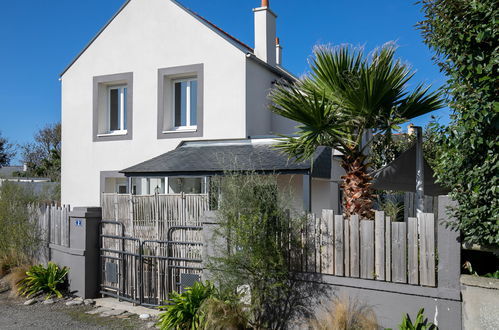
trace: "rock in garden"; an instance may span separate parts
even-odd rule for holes
[[[102,317],[117,316],[126,313],[126,311],[125,310],[113,309],[112,310],[106,311],[100,314]]]
[[[86,314],[98,314],[110,311],[112,309],[104,307],[103,307],[99,307],[97,308],[86,312]]]
[[[53,304],[55,303],[54,299],[46,299],[48,300],[44,300],[43,303],[43,304],[48,305]]]
[[[95,301],[91,299],[85,299],[84,301],[83,299],[84,305],[94,305],[95,303]]]
[[[25,300],[24,305],[25,305],[27,306],[35,304],[37,302],[36,299],[30,299],[26,301]]]
[[[139,317],[140,319],[145,320],[149,319],[151,317],[150,314],[140,314]]]
[[[72,306],[81,305],[83,304],[83,300],[73,299],[75,300],[73,300],[66,302],[66,306]]]

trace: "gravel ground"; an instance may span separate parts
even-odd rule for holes
[[[147,328],[146,323],[135,316],[131,316],[125,319],[121,319],[116,317],[102,317],[95,315],[91,315],[84,313],[94,308],[90,306],[66,306],[64,300],[51,305],[44,305],[39,303],[29,306],[23,306],[25,299],[14,298],[10,298],[6,292],[0,295],[0,329],[4,330],[19,329],[48,329],[52,330],[73,329],[143,329]]]

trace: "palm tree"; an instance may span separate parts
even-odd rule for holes
[[[392,44],[387,44],[366,57],[361,50],[346,45],[334,48],[327,46],[317,46],[310,64],[311,73],[293,82],[279,82],[271,93],[271,110],[275,113],[299,123],[295,137],[284,137],[277,147],[300,160],[310,158],[318,146],[329,146],[342,153],[341,165],[346,173],[343,177],[344,213],[348,216],[354,214],[367,218],[371,216],[373,196],[370,188],[369,163],[366,151],[374,135],[382,134],[391,136],[391,131],[410,119],[438,109],[444,106],[440,91],[429,92],[429,88],[420,83],[411,91],[407,91],[407,86],[414,73],[409,66],[394,58],[396,47]]]

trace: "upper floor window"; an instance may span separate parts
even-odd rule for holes
[[[107,129],[109,133],[126,133],[127,126],[126,119],[127,115],[126,111],[127,103],[127,85],[121,86],[112,86],[108,87],[108,117],[107,121],[108,125],[108,129]]]
[[[158,74],[158,131],[157,135],[158,139],[171,138],[199,137],[203,135],[203,83],[204,79],[203,70],[203,64],[191,65],[159,69]]]
[[[94,77],[93,82],[93,141],[128,140],[132,139],[132,131],[133,77],[133,73],[124,73]]]
[[[197,79],[184,79],[180,80],[174,80],[173,84],[174,86],[173,96],[174,104],[174,121],[173,119],[175,129],[195,129],[197,126]]]

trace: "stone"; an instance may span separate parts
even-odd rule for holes
[[[26,301],[25,300],[24,305],[25,305],[27,306],[35,304],[37,302],[36,299],[30,299]]]
[[[85,299],[84,301],[83,299],[84,305],[94,305],[95,303],[96,302],[92,299]]]
[[[147,328],[152,329],[150,328],[155,328],[156,326],[156,322],[148,322],[146,326]]]
[[[83,300],[79,300],[76,299],[66,302],[66,306],[74,306],[81,305],[83,304]]]
[[[103,307],[99,307],[97,308],[86,312],[86,314],[92,314],[90,315],[103,313],[105,312],[110,311],[112,310],[109,308]]]
[[[48,300],[44,300],[43,303],[44,305],[48,305],[53,304],[55,303],[54,299],[46,299]]]
[[[116,316],[126,313],[126,311],[125,310],[115,309],[111,309],[111,310],[103,312],[99,315],[103,317]]]
[[[139,317],[140,319],[145,320],[149,319],[151,317],[150,314],[140,314]]]

